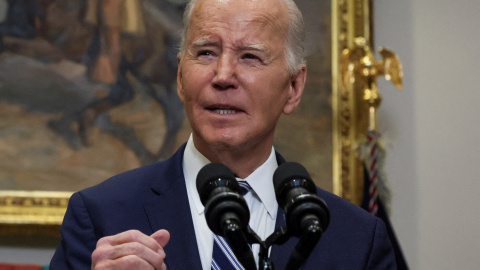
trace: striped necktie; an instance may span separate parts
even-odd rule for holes
[[[235,256],[233,252],[227,242],[224,238],[218,235],[214,235],[214,245],[212,259],[212,263],[211,270],[243,270],[245,269],[240,263]],[[238,180],[239,188],[239,193],[243,196],[249,192],[252,188],[246,181],[242,180]]]
[[[243,180],[237,180],[237,182],[239,186],[239,193],[243,196],[245,195],[252,189],[250,185],[249,185],[247,181]]]

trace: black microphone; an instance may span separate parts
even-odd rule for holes
[[[299,269],[304,263],[327,228],[329,223],[330,217],[326,203],[316,193],[316,187],[309,174],[303,166],[294,162],[287,162],[280,165],[274,173],[273,180],[277,202],[284,211],[287,225],[287,230],[293,235],[300,238],[291,255],[285,269]]]
[[[199,172],[197,176],[196,183],[197,189],[202,203],[205,207],[205,218],[210,229],[216,234],[224,237],[228,242],[239,262],[247,269],[257,269],[253,255],[245,235],[248,226],[250,215],[248,206],[245,200],[239,193],[239,186],[232,171],[226,165],[219,163],[210,163],[203,167]]]

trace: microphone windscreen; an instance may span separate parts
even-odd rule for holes
[[[213,188],[218,187],[213,183],[220,184],[225,184],[225,187],[237,190],[236,186],[237,184],[235,176],[231,170],[225,165],[221,163],[211,163],[206,165],[201,169],[197,175],[196,182],[197,190],[203,204],[207,200],[209,195]],[[226,180],[230,180],[232,181],[217,182],[221,179]]]
[[[286,188],[290,189],[296,187],[292,183],[288,181],[295,179],[300,179],[305,180],[309,183],[306,187],[303,182],[303,187],[308,189],[311,193],[316,193],[316,189],[314,183],[305,167],[298,163],[294,162],[285,162],[278,167],[274,173],[273,180],[274,187],[276,196],[278,200],[281,195],[282,191]],[[302,185],[302,182],[297,184]]]

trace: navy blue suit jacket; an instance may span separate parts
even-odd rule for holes
[[[116,234],[128,230],[135,229],[149,235],[160,229],[167,229],[172,237],[165,249],[167,255],[165,262],[169,270],[202,270],[189,206],[182,165],[184,146],[176,154],[166,161],[156,163],[117,175],[95,186],[73,194],[70,200],[61,229],[62,240],[51,261],[50,269],[91,269],[91,255],[96,246],[96,242],[102,237]],[[318,194],[327,203],[331,217],[329,226],[302,269],[396,269],[394,253],[386,232],[385,224],[362,209],[339,197],[318,188]],[[281,246],[273,246],[270,257],[274,263],[275,269],[283,270],[298,239],[293,237]],[[284,212],[280,208],[277,217],[276,227],[285,226]]]

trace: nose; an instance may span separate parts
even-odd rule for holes
[[[236,72],[237,66],[237,62],[234,57],[230,55],[225,53],[218,58],[215,72],[215,76],[213,80],[213,84],[215,89],[222,90],[235,89],[238,83],[237,80],[237,76]]]

